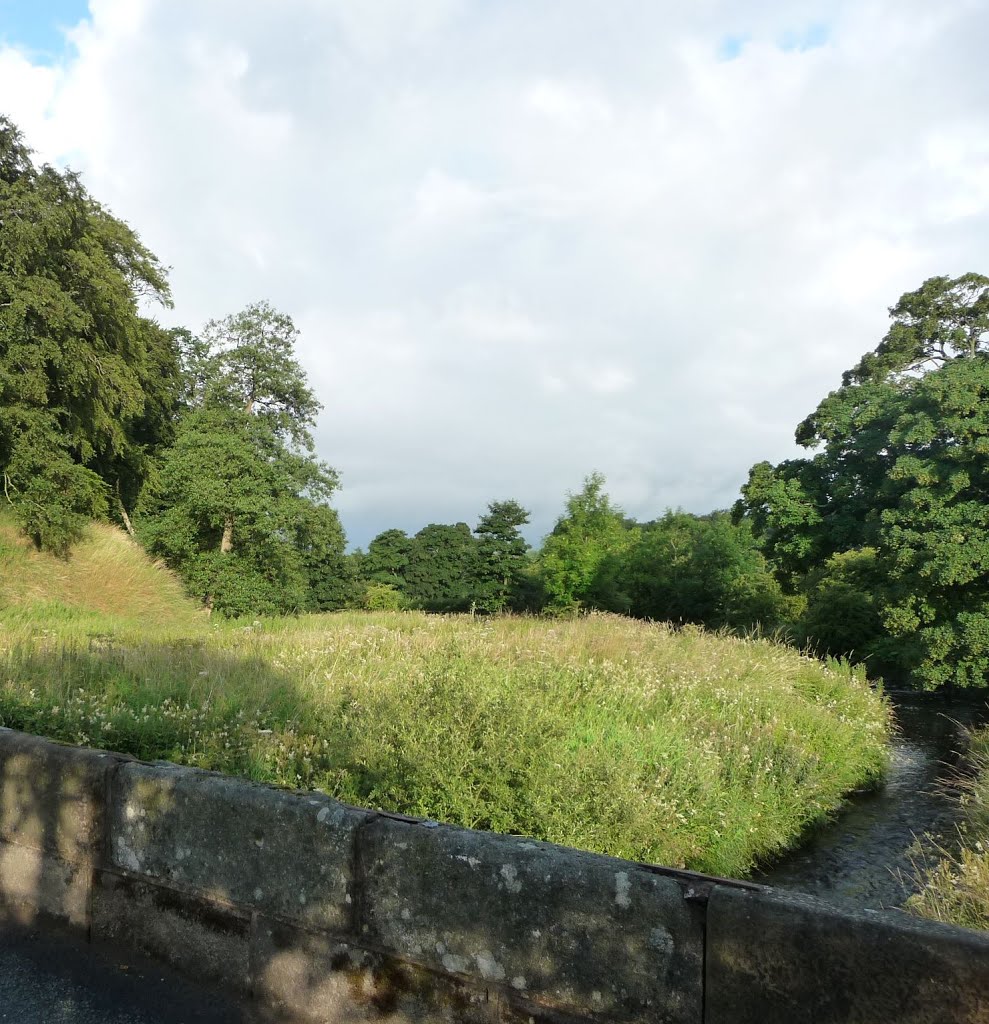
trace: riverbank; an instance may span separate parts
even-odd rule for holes
[[[969,732],[970,743],[966,758],[971,774],[957,781],[963,817],[959,825],[960,846],[956,852],[943,849],[941,859],[932,865],[922,864],[919,869],[924,873],[923,887],[908,903],[909,909],[923,916],[971,928],[989,930],[989,726]]]
[[[756,876],[756,881],[821,898],[850,910],[900,910],[923,885],[915,868],[920,849],[953,848],[962,811],[953,781],[958,778],[960,752],[967,729],[986,723],[985,700],[960,699],[949,704],[940,696],[902,690],[891,696],[895,718],[889,769],[880,787],[852,798],[833,820],[814,830],[799,848]]]
[[[61,740],[207,768],[292,787],[316,789],[349,803],[499,832],[516,833],[631,859],[740,877],[795,844],[808,827],[834,813],[849,792],[877,783],[888,763],[889,706],[856,669],[821,663],[784,646],[598,615],[568,621],[390,613],[346,613],[290,619],[161,627],[110,616],[59,614],[49,606],[37,617],[23,607],[0,613],[0,724]]]

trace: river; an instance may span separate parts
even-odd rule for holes
[[[958,774],[959,725],[984,724],[989,718],[984,695],[978,700],[958,700],[950,704],[934,696],[901,694],[893,696],[899,732],[892,742],[891,763],[885,783],[878,791],[856,796],[832,822],[817,829],[803,845],[774,866],[753,876],[753,881],[810,894],[848,908],[896,909],[916,890],[914,863],[917,857],[917,840],[925,835],[949,849],[956,843],[959,805],[948,783]]]

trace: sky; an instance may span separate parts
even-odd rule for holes
[[[533,512],[528,538],[537,543],[590,471],[603,472],[612,500],[640,521],[677,506],[698,513],[731,506],[753,463],[794,456],[793,429],[885,333],[890,305],[932,275],[989,272],[989,9],[984,0],[776,0],[669,2],[662,0],[114,0],[0,1],[0,103],[41,159],[79,171],[92,195],[133,226],[171,271],[174,309],[154,311],[163,324],[199,327],[264,298],[292,316],[300,331],[299,356],[324,407],[316,433],[318,454],[342,474],[336,502],[352,545],[363,545],[384,528],[477,520],[491,500],[516,499]]]

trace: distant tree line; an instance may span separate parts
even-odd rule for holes
[[[807,457],[753,466],[735,507],[701,516],[668,509],[651,522],[635,523],[613,504],[596,472],[566,499],[563,511],[539,549],[532,551],[521,533],[530,515],[516,500],[493,500],[475,524],[429,524],[411,536],[399,529],[385,530],[362,551],[346,554],[343,529],[331,502],[338,474],[315,456],[312,432],[320,406],[294,353],[298,334],[290,318],[262,302],[207,325],[200,334],[162,327],[141,312],[141,302],[171,303],[165,270],[130,228],[94,201],[75,174],[35,165],[14,124],[0,116],[0,500],[36,544],[65,557],[90,519],[114,519],[180,575],[192,595],[225,616],[324,611],[342,608],[417,608],[439,612],[572,614],[593,609],[739,632],[776,632],[819,653],[864,659],[875,674],[932,689],[985,685],[989,664],[989,278],[975,274],[932,278],[892,306],[890,331],[796,429]]]

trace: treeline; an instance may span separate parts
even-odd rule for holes
[[[651,522],[635,523],[610,501],[601,476],[593,473],[574,494],[537,552],[521,536],[529,514],[516,500],[494,500],[474,524],[430,524],[411,536],[398,529],[384,531],[362,552],[346,554],[344,532],[331,502],[338,474],[316,457],[311,432],[320,407],[294,354],[298,334],[290,318],[262,302],[209,324],[199,333],[162,327],[141,312],[141,302],[171,303],[165,270],[131,230],[91,198],[75,174],[34,164],[15,126],[0,116],[0,475],[4,504],[38,546],[66,555],[91,518],[114,519],[175,570],[204,605],[226,615],[319,611],[350,607],[565,614],[600,608],[640,617],[742,631],[779,632],[821,654],[852,655],[888,678],[929,688],[986,685],[989,649],[989,278],[974,274],[930,279],[891,308],[891,329],[796,430],[808,457],[754,466],[734,508],[700,516],[669,510]]]
[[[737,523],[724,511],[701,516],[670,510],[656,520],[640,524],[625,516],[604,491],[604,477],[594,472],[580,491],[568,496],[563,512],[539,550],[530,550],[519,529],[529,520],[528,512],[515,501],[493,502],[472,533],[468,524],[430,524],[411,537],[399,529],[387,529],[372,540],[367,549],[347,556],[352,593],[349,604],[369,608],[417,608],[432,611],[508,611],[562,615],[597,609],[651,619],[731,629],[775,631],[791,623],[794,602],[781,589],[747,522]]]

